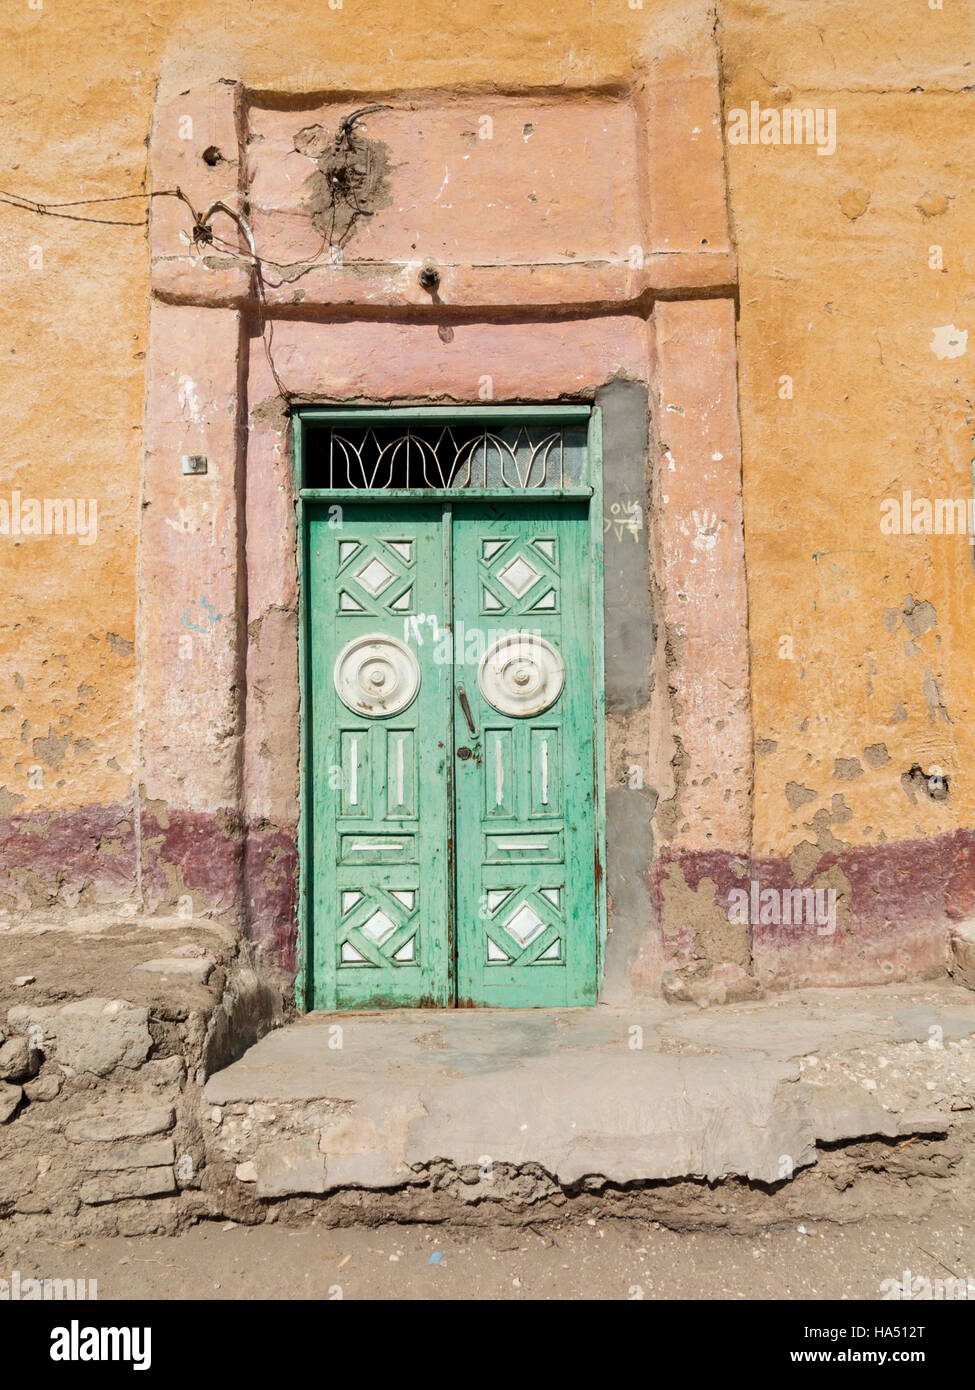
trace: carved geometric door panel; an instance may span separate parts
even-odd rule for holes
[[[588,503],[575,500],[403,502],[376,500],[311,510],[305,571],[309,613],[311,865],[309,885],[314,1007],[331,1008],[459,1004],[510,1007],[589,1004],[596,1001],[598,918],[596,884],[594,673]]]
[[[597,917],[595,870],[593,668],[588,508],[582,503],[472,505],[457,512],[453,534],[454,615],[483,633],[483,655],[473,665],[480,643],[468,642],[454,681],[463,685],[475,732],[455,707],[457,860],[465,869],[458,877],[456,915],[458,1001],[506,1007],[596,1003]]]
[[[445,623],[447,571],[441,506],[350,503],[338,513],[316,508],[310,521],[307,575],[310,621],[311,711],[308,743],[312,773],[314,869],[310,886],[314,1001],[318,1008],[446,1004],[453,998],[448,933],[450,885],[448,788],[451,776],[449,749],[450,666],[425,659],[425,648],[403,641],[411,620],[427,634]]]

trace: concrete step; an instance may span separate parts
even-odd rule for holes
[[[779,1184],[817,1163],[825,1146],[867,1139],[943,1134],[972,1118],[975,1101],[975,999],[965,988],[941,983],[852,990],[809,990],[709,1011],[687,1008],[488,1011],[395,1011],[367,1014],[313,1014],[267,1035],[232,1065],[208,1078],[204,1091],[207,1162],[233,1164],[236,1179],[260,1200],[346,1188],[393,1189],[417,1181],[439,1163],[458,1172],[470,1202],[496,1194],[497,1174],[533,1171],[564,1191],[596,1179],[618,1185],[685,1179]]]

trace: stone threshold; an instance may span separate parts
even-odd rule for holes
[[[949,982],[843,990],[808,990],[708,1011],[664,1004],[638,1009],[404,1011],[309,1015],[265,1037],[234,1064],[210,1077],[204,1088],[204,1134],[209,1161],[232,1165],[235,1181],[259,1201],[333,1193],[341,1189],[391,1190],[421,1182],[438,1165],[461,1177],[455,1185],[469,1204],[498,1196],[496,1173],[538,1173],[553,1191],[689,1180],[712,1184],[731,1179],[774,1188],[815,1167],[833,1146],[870,1141],[899,1145],[915,1136],[944,1136],[975,1120],[975,996]]]
[[[971,1140],[975,1127],[975,994],[949,981],[842,990],[806,990],[707,1009],[660,1000],[635,1009],[401,1011],[286,1016],[281,986],[260,974],[246,948],[216,924],[172,918],[120,919],[95,915],[59,922],[36,918],[0,932],[0,1217],[22,1239],[175,1231],[200,1220],[361,1222],[391,1219],[530,1222],[599,1210],[686,1223],[739,1220],[762,1225],[796,1214],[843,1220],[975,1197]]]

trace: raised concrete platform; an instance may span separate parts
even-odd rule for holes
[[[822,1145],[879,1136],[940,1134],[975,1117],[975,994],[947,982],[923,985],[796,993],[707,1011],[663,1004],[646,1010],[428,1011],[311,1015],[266,1036],[230,1067],[210,1077],[205,1088],[207,1153],[235,1163],[237,1178],[262,1197],[328,1192],[347,1186],[390,1188],[409,1183],[416,1172],[440,1161],[465,1171],[473,1192],[491,1186],[493,1165],[536,1166],[566,1188],[594,1174],[618,1184],[666,1179],[739,1177],[776,1185],[816,1161]]]

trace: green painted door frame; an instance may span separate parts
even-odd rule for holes
[[[605,941],[601,459],[599,410],[557,407],[299,411],[294,418],[298,543],[302,765],[299,846],[298,1006],[307,1009],[453,1005],[515,1007],[596,1003]],[[565,487],[378,490],[305,488],[305,435],[316,426],[371,427],[555,424],[568,420],[587,425],[586,476]],[[484,640],[473,653],[461,638],[461,623],[505,639],[540,643],[563,669],[558,697],[507,716],[486,700],[477,680]]]

